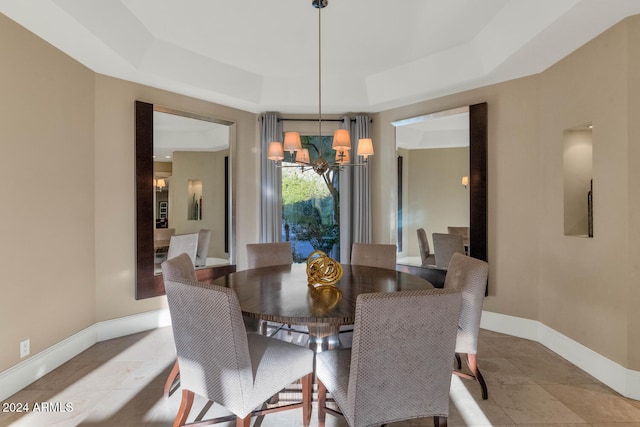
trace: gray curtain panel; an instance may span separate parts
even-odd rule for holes
[[[345,167],[340,173],[339,185],[340,203],[340,263],[350,264],[352,239],[351,234],[351,213],[352,175],[353,167]],[[344,116],[340,128],[350,130],[350,117]],[[352,149],[351,150],[352,162],[354,158]],[[353,136],[351,138],[353,142]]]
[[[341,250],[341,262],[350,263],[351,246],[353,242],[370,243],[372,238],[371,208],[370,193],[370,176],[368,167],[347,167],[341,172],[340,182]],[[351,140],[351,156],[353,164],[363,160],[356,155],[357,151],[358,140],[362,138],[369,138],[370,117],[365,115],[357,115],[352,122],[351,117],[344,117],[341,127],[349,129]]]
[[[352,242],[370,243],[372,238],[371,208],[370,191],[370,180],[369,167],[355,167],[352,173]],[[357,153],[358,140],[362,138],[369,138],[370,119],[368,116],[360,115],[355,117],[355,121],[351,123],[352,154],[354,158],[358,158]]]
[[[265,113],[260,116],[260,145],[261,151],[260,155],[261,169],[261,204],[260,227],[260,242],[281,242],[281,236],[282,208],[281,185],[282,178],[281,169],[276,167],[275,162],[266,158],[270,142],[275,141],[283,141],[282,125],[278,120],[277,114],[273,113]]]

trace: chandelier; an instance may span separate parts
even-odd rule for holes
[[[303,171],[312,170],[321,175],[330,170],[338,170],[346,166],[365,166],[369,155],[374,155],[372,140],[368,138],[358,139],[357,156],[363,157],[363,163],[351,163],[350,155],[351,147],[351,138],[347,129],[339,129],[334,132],[332,148],[335,152],[335,161],[330,162],[322,156],[322,147],[319,147],[319,156],[311,162],[308,149],[302,147],[299,132],[284,132],[284,144],[278,141],[270,142],[268,150],[267,158],[276,162],[276,167],[299,167]],[[321,10],[328,5],[328,0],[312,0],[312,6],[318,9],[318,128],[319,136],[322,136],[322,93],[321,62]],[[296,165],[284,165],[280,163],[284,158],[284,151],[289,152]]]

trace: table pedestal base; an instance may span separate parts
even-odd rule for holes
[[[342,348],[339,338],[339,326],[334,326],[319,324],[308,324],[309,336],[309,347],[317,353],[324,351]]]

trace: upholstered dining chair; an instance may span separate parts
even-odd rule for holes
[[[456,346],[456,358],[458,370],[453,373],[464,378],[477,380],[482,390],[482,398],[486,400],[489,396],[486,384],[478,366],[477,359],[478,337],[483,303],[486,291],[488,272],[488,263],[456,252],[451,258],[444,284],[444,289],[459,289],[462,294],[462,305],[458,327]],[[467,362],[471,375],[464,373],[460,371],[461,365],[460,353],[467,353]]]
[[[198,243],[198,233],[190,233],[192,234],[171,235],[168,251],[167,259],[173,258],[185,252],[190,257],[194,266],[195,266]]]
[[[248,268],[256,268],[280,265],[291,265],[293,262],[293,254],[290,242],[277,242],[273,243],[254,243],[246,245],[247,259],[247,264]],[[245,319],[245,327],[260,331],[263,335],[273,335],[281,329],[283,325],[270,323],[266,321],[262,321],[255,319]],[[272,331],[268,331],[269,326],[273,326]]]
[[[463,243],[465,250],[465,255],[469,255],[470,235],[470,227],[466,226],[448,226],[446,231],[450,234],[460,234],[463,239]]]
[[[276,242],[274,243],[261,243],[247,244],[246,247],[248,268],[256,268],[269,266],[293,264],[293,256],[290,242]]]
[[[189,256],[183,253],[182,256],[173,257],[170,265],[172,270],[172,277],[176,280],[182,282],[196,282],[197,280],[194,267]],[[171,391],[171,389],[177,378],[180,372],[178,360],[176,360],[165,383],[164,390],[164,396],[168,397]]]
[[[435,256],[430,252],[430,248],[426,232],[423,228],[417,228],[417,236],[421,261],[422,266],[435,265]]]
[[[433,233],[432,235],[436,267],[445,269],[448,268],[449,263],[453,254],[458,253],[465,254],[462,235],[457,234]]]
[[[434,416],[435,426],[446,425],[449,409],[449,393],[457,327],[461,304],[461,296],[458,290],[431,289],[425,290],[362,294],[357,297],[352,348],[326,351],[316,355],[316,375],[318,382],[318,419],[320,427],[324,427],[326,414],[343,415],[349,426],[354,427],[378,425],[397,421]],[[326,394],[328,390],[341,412],[326,407]]]
[[[196,282],[197,280],[195,269],[190,257],[185,252],[180,256],[172,257],[171,271],[174,278],[180,281]],[[180,373],[178,360],[176,360],[165,382],[164,391],[164,396],[168,397]],[[259,320],[243,317],[247,333],[257,333],[259,329]]]
[[[209,245],[211,237],[211,230],[201,229],[198,234],[198,240],[196,253],[195,264],[198,267],[202,267],[206,266]]]
[[[376,267],[394,270],[396,269],[396,255],[397,249],[396,245],[389,244],[353,243],[351,254],[351,264],[358,265]]]
[[[311,388],[314,353],[310,349],[260,335],[246,333],[237,296],[232,289],[183,279],[182,269],[188,256],[183,254],[162,264],[166,291],[180,371],[182,390],[182,400],[173,426],[185,426],[196,394],[225,407],[234,414],[231,418],[236,420],[236,427],[249,427],[252,415],[264,415],[285,409],[303,408],[303,425],[308,427],[311,413]],[[261,409],[264,402],[280,390],[299,379],[302,383],[302,402],[274,408]],[[222,417],[212,421],[218,422],[229,421],[229,417]]]

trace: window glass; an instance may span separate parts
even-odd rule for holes
[[[286,154],[282,170],[282,210],[283,214],[282,227],[282,241],[291,241],[294,259],[298,263],[305,262],[309,254],[318,249],[334,259],[339,259],[339,171],[331,169],[321,175],[317,174],[309,165],[298,165]],[[301,136],[302,147],[308,149],[311,164],[321,156],[331,164],[335,158],[335,152],[331,149],[332,137],[328,136]]]

